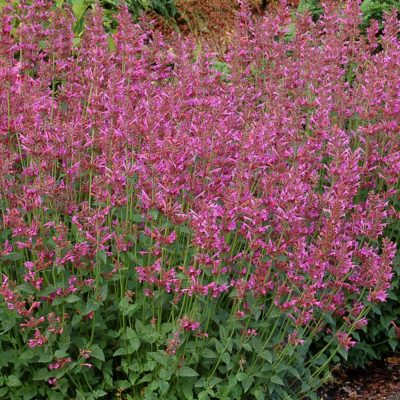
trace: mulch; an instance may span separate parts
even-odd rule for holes
[[[321,395],[321,399],[326,400],[400,400],[400,354],[389,356],[382,362],[371,363],[365,370],[338,370],[335,374],[335,382],[324,387]]]

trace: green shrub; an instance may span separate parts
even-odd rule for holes
[[[371,20],[377,20],[381,22],[385,12],[388,12],[394,8],[400,11],[400,0],[364,0],[361,5],[361,10],[363,15],[363,19],[362,28],[366,28],[370,24]],[[306,10],[311,12],[314,20],[316,20],[322,15],[323,11],[320,0],[301,0],[298,7],[298,11],[302,12]]]
[[[143,10],[151,10],[159,14],[165,18],[174,18],[177,16],[178,12],[175,5],[174,0],[127,0],[126,2],[128,6],[135,15],[140,13],[142,9]]]
[[[361,5],[361,11],[362,9],[364,19],[363,24],[363,28],[369,25],[372,19],[382,22],[382,19],[385,12],[388,12],[394,8],[397,8],[398,11],[400,11],[400,0],[384,0],[386,1],[378,0],[364,0]]]

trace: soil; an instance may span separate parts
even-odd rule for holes
[[[222,55],[227,47],[228,34],[233,30],[240,5],[240,0],[175,0],[175,4],[180,14],[180,18],[177,21],[173,20],[168,21],[153,12],[148,13],[156,23],[157,28],[161,30],[165,34],[178,30],[183,33],[189,33],[195,36],[200,40],[205,41],[212,49]],[[280,0],[247,0],[251,11],[253,15],[261,15],[274,9]],[[288,0],[287,4],[292,7],[297,8],[300,0]]]
[[[388,357],[382,362],[373,363],[364,370],[338,370],[335,375],[335,383],[326,386],[321,394],[321,399],[326,400],[400,400],[400,354],[396,354]]]

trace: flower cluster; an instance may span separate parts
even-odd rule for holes
[[[294,22],[288,9],[282,6],[273,14],[253,18],[243,9],[222,64],[207,47],[199,51],[193,39],[176,36],[165,38],[146,23],[134,24],[124,6],[117,15],[118,29],[109,36],[104,32],[102,11],[98,6],[88,16],[83,37],[74,39],[72,13],[45,0],[4,6],[0,13],[0,253],[0,306],[17,316],[25,342],[33,350],[66,333],[65,320],[88,325],[86,342],[91,346],[99,328],[109,322],[131,327],[135,310],[156,329],[171,320],[177,330],[195,331],[204,326],[203,342],[216,333],[218,324],[232,316],[232,330],[245,340],[267,340],[274,333],[300,347],[307,340],[306,333],[316,335],[333,329],[338,342],[347,349],[354,344],[350,334],[365,323],[364,308],[371,302],[385,301],[390,284],[396,245],[382,236],[389,220],[399,216],[390,205],[397,195],[400,166],[400,66],[399,23],[395,14],[387,14],[382,35],[378,35],[378,25],[373,23],[364,37],[359,31],[360,17],[356,0],[337,7],[331,1],[324,5],[324,16],[315,23],[308,13],[296,15]],[[114,315],[116,299],[127,306],[119,318],[98,318],[103,309]],[[178,333],[168,343],[167,353],[173,356],[184,348]],[[65,356],[50,364],[49,369],[60,369],[72,360]],[[283,315],[286,321],[279,329],[273,320],[273,315]],[[336,328],[328,324],[326,314],[339,321]],[[218,309],[223,317],[212,316]]]

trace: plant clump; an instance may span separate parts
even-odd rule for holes
[[[384,233],[400,215],[393,205],[399,193],[400,147],[399,22],[394,13],[385,15],[383,34],[378,36],[379,24],[371,24],[365,36],[359,34],[361,17],[357,1],[350,0],[341,5],[323,4],[324,14],[315,22],[307,11],[294,17],[284,5],[258,19],[252,18],[249,8],[242,5],[225,59],[217,62],[216,53],[198,48],[192,37],[173,36],[167,40],[147,23],[134,24],[126,7],[120,8],[116,33],[106,34],[100,6],[91,11],[80,37],[74,36],[75,19],[70,9],[57,7],[47,0],[21,1],[3,7],[0,13],[0,296],[0,397],[12,399],[93,399],[107,396],[130,399],[289,399],[316,398],[316,390],[329,376],[329,366],[356,344],[358,331],[366,326],[369,308],[387,299],[396,247]]]

